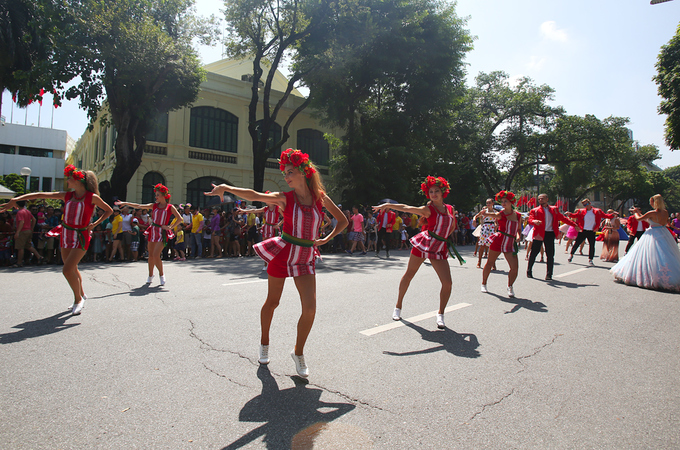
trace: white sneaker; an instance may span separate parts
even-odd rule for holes
[[[508,286],[507,290],[509,298],[514,298],[515,296],[515,294],[512,286]]]
[[[590,266],[594,266],[593,260],[592,259],[588,261],[588,265]]]
[[[77,303],[74,304],[72,310],[72,315],[80,315],[84,306],[84,299],[81,299],[81,302]]]
[[[291,352],[291,356],[295,362],[296,366],[296,370],[298,375],[303,378],[308,378],[309,372],[304,359],[304,355],[297,355],[293,352]]]
[[[75,305],[75,303],[73,303],[66,309],[73,311],[73,309]],[[83,294],[82,293],[82,298],[83,300],[87,300],[87,295]]]
[[[262,345],[261,343],[259,353],[259,358],[258,362],[264,365],[268,364],[270,360],[268,354],[269,345]]]
[[[488,293],[487,285],[483,284],[481,286],[481,292],[484,293]]]
[[[401,309],[397,308],[395,308],[393,312],[393,314],[392,318],[396,321],[401,320]]]
[[[445,329],[446,327],[444,321],[444,314],[438,314],[436,315],[436,319],[437,327],[440,329]]]
[[[262,271],[266,271],[267,269],[267,265],[264,265],[262,269]]]
[[[166,281],[166,280],[165,276],[160,276],[160,285],[163,286],[165,285]]]
[[[568,256],[568,262],[571,263],[573,259],[573,254],[570,254],[569,258]]]
[[[146,284],[151,284],[153,280],[153,276],[149,276],[147,279]]]

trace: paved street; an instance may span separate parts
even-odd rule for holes
[[[616,284],[607,270],[613,265],[596,260],[596,267],[587,268],[587,256],[578,256],[568,265],[562,246],[557,248],[554,282],[544,282],[545,264],[537,263],[529,280],[522,251],[515,299],[506,298],[506,262],[501,260],[489,279],[489,294],[480,293],[481,275],[469,246],[461,248],[466,265],[451,261],[454,290],[446,317],[447,330],[437,330],[434,317],[440,284],[430,265],[422,266],[405,298],[402,323],[391,320],[399,280],[406,267],[408,252],[395,250],[390,257],[330,255],[319,266],[317,278],[318,315],[304,354],[311,373],[307,382],[297,378],[291,357],[300,305],[293,282],[288,280],[272,325],[269,366],[258,365],[259,311],[267,292],[266,277],[257,258],[165,262],[167,286],[145,285],[146,263],[84,264],[81,268],[88,299],[82,315],[72,318],[65,308],[73,301],[59,266],[0,271],[3,289],[0,301],[0,447],[6,449],[164,448],[171,449],[267,448],[272,449],[512,449],[667,449],[680,447],[680,296]]]

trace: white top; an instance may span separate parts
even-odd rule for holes
[[[545,217],[545,230],[547,231],[551,231],[553,230],[553,226],[552,221],[553,223],[553,218],[549,208],[547,207],[543,207],[543,209]]]
[[[595,215],[592,209],[591,210],[586,212],[584,219],[584,230],[594,230],[595,226]]]
[[[122,220],[122,230],[123,232],[130,231],[132,230],[131,223],[131,222],[133,215],[131,214],[121,214]]]

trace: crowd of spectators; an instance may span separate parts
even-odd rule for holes
[[[184,261],[188,259],[209,258],[231,258],[255,256],[253,245],[262,240],[261,229],[264,224],[263,213],[248,211],[254,206],[246,206],[244,202],[202,208],[189,204],[176,205],[184,221],[176,230],[176,236],[169,241],[162,254],[164,260]],[[19,211],[0,213],[0,267],[17,267],[25,264],[61,264],[58,237],[47,237],[46,232],[60,224],[61,208],[43,204],[34,204],[27,207],[32,219],[29,226],[24,219],[22,228],[33,231],[26,251],[17,245],[17,239],[21,240],[17,231]],[[146,259],[147,253],[145,232],[151,224],[149,210],[114,207],[114,214],[94,230],[91,243],[83,262],[125,262]],[[363,255],[377,250],[376,242],[378,238],[376,218],[369,207],[355,206],[346,209],[339,204],[340,208],[348,218],[349,226],[327,244],[319,249],[321,253],[344,253],[355,254],[358,250]],[[398,212],[390,233],[386,233],[384,245],[393,250],[410,250],[409,239],[420,231],[421,224],[417,215]],[[456,212],[457,225],[454,231],[454,241],[458,246],[475,245],[477,239],[472,233],[478,225],[473,219],[473,214]],[[324,210],[324,219],[321,230],[321,238],[335,227],[335,219]],[[680,231],[680,215],[671,214],[671,225]],[[100,211],[96,211],[92,221],[97,220]]]

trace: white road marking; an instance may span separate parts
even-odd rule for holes
[[[401,321],[393,321],[392,323],[375,327],[373,328],[362,331],[360,333],[366,336],[370,336],[386,331],[400,327],[406,325]],[[434,317],[438,312],[436,309],[435,311],[404,319],[409,322],[412,323],[424,320],[430,318]],[[445,313],[473,305],[465,303],[461,303],[454,305],[450,306],[445,309]]]
[[[572,271],[557,275],[552,276],[555,278],[557,278],[564,277],[578,273],[585,271],[589,269],[588,267],[584,267],[584,268],[577,269]]]
[[[229,286],[245,284],[249,284],[262,282],[266,282],[269,280],[267,279],[259,279],[257,280],[244,281],[240,282],[228,283],[222,284],[222,286]]]

